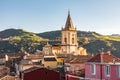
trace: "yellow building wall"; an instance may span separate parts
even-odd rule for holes
[[[58,63],[63,62],[64,58],[57,58],[57,61]]]
[[[79,48],[78,49],[78,54],[81,55],[87,55],[86,49],[82,47],[81,47]]]
[[[58,49],[52,49],[52,53],[56,54],[60,53],[60,50]]]
[[[43,66],[47,68],[49,66],[51,68],[57,68],[57,61],[44,61],[43,64],[45,65]]]

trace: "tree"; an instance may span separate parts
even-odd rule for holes
[[[21,36],[17,36],[11,37],[9,42],[11,42],[9,43],[16,47],[20,50],[25,51],[23,52],[33,53],[36,49],[36,48],[40,43],[43,39],[35,35],[25,35]]]

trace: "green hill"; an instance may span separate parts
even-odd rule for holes
[[[103,48],[104,48],[104,51],[111,50],[111,52],[115,55],[120,57],[120,36],[103,35],[99,34],[95,32],[78,31],[77,32],[79,46],[82,46],[88,50],[86,51],[90,54],[94,54],[94,55],[100,50]],[[57,40],[60,41],[61,39],[61,32],[59,29],[58,31],[54,31],[41,33],[37,34],[38,35],[44,37],[42,38],[46,38],[53,41],[53,42]]]
[[[26,30],[20,29],[7,29],[3,31],[0,31],[0,38],[5,38],[17,36],[25,36],[26,35],[30,36],[37,35],[35,33],[24,31]]]
[[[37,34],[37,35],[50,40],[61,40],[61,31],[59,30],[55,31],[53,31],[41,33]]]
[[[51,40],[61,40],[61,31],[59,30],[55,30],[57,31],[51,31],[37,34],[38,36]],[[96,38],[93,34],[100,36],[102,36],[100,34],[93,32],[79,31],[77,31],[78,40],[79,39],[83,38],[88,37],[93,39]]]
[[[0,34],[1,41],[0,42],[1,42],[0,47],[0,53],[12,53],[10,52],[14,53],[13,52],[15,53],[19,51],[23,51],[31,53],[35,52],[36,49],[39,49],[38,45],[39,46],[40,46],[42,41],[44,41],[47,39],[42,39],[44,38],[38,36],[34,33],[28,32],[24,30],[20,29],[6,29],[8,30],[1,31]],[[4,41],[4,38],[8,38],[7,42],[5,39]]]
[[[20,29],[6,29],[8,30],[1,31],[0,34],[0,38],[8,38],[9,36],[9,40],[7,41],[2,41],[1,39],[0,44],[0,53],[11,52],[17,52],[21,50],[24,51],[31,53],[35,52],[38,49],[42,49],[43,45],[44,47],[45,42],[49,40],[49,43],[53,45],[60,45],[61,43],[61,32],[60,30],[47,32],[37,34]],[[78,40],[79,46],[82,46],[88,50],[86,51],[90,54],[95,54],[100,50],[103,48],[104,48],[104,51],[111,50],[111,52],[115,55],[120,57],[120,36],[102,35],[95,32],[78,31],[77,30]]]

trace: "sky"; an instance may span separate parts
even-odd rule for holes
[[[47,32],[45,31],[61,30],[61,27],[64,27],[67,17],[68,13],[68,10],[70,10],[70,12],[74,26],[78,29],[76,30],[85,31],[95,31],[95,32],[107,35],[116,34],[120,34],[120,0],[0,0],[0,31],[7,29],[13,28],[18,29],[23,29],[30,32],[38,33]]]

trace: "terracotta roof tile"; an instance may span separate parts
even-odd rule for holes
[[[65,59],[65,63],[83,63],[88,61],[92,56],[87,56],[80,55],[76,56],[72,56]]]
[[[84,78],[85,74],[85,69],[81,69],[81,70],[76,71],[78,72],[71,72],[71,71],[66,74],[68,74],[76,76],[80,76],[78,77],[82,76],[81,77],[83,76]]]
[[[39,59],[43,58],[43,55],[39,55],[33,54],[29,54],[28,56],[27,54],[27,59]]]
[[[51,49],[59,49],[60,51],[61,47],[56,45],[55,45],[51,47],[53,48]]]
[[[106,52],[102,53],[99,53],[94,57],[87,61],[88,62],[97,62],[110,63],[114,61],[116,62],[120,62],[120,58],[116,58],[118,57],[114,56],[110,53],[107,53]]]
[[[10,72],[10,69],[6,67],[0,70],[0,75],[5,74]]]
[[[66,58],[70,56],[70,54],[57,54],[55,55],[59,58]]]
[[[15,78],[16,77],[7,75],[3,77],[0,79],[1,80],[15,80]]]
[[[73,59],[69,62],[72,63],[83,63],[77,58]]]
[[[34,66],[32,67],[27,69],[22,72],[27,73],[35,70],[40,69],[40,67],[36,67]]]

